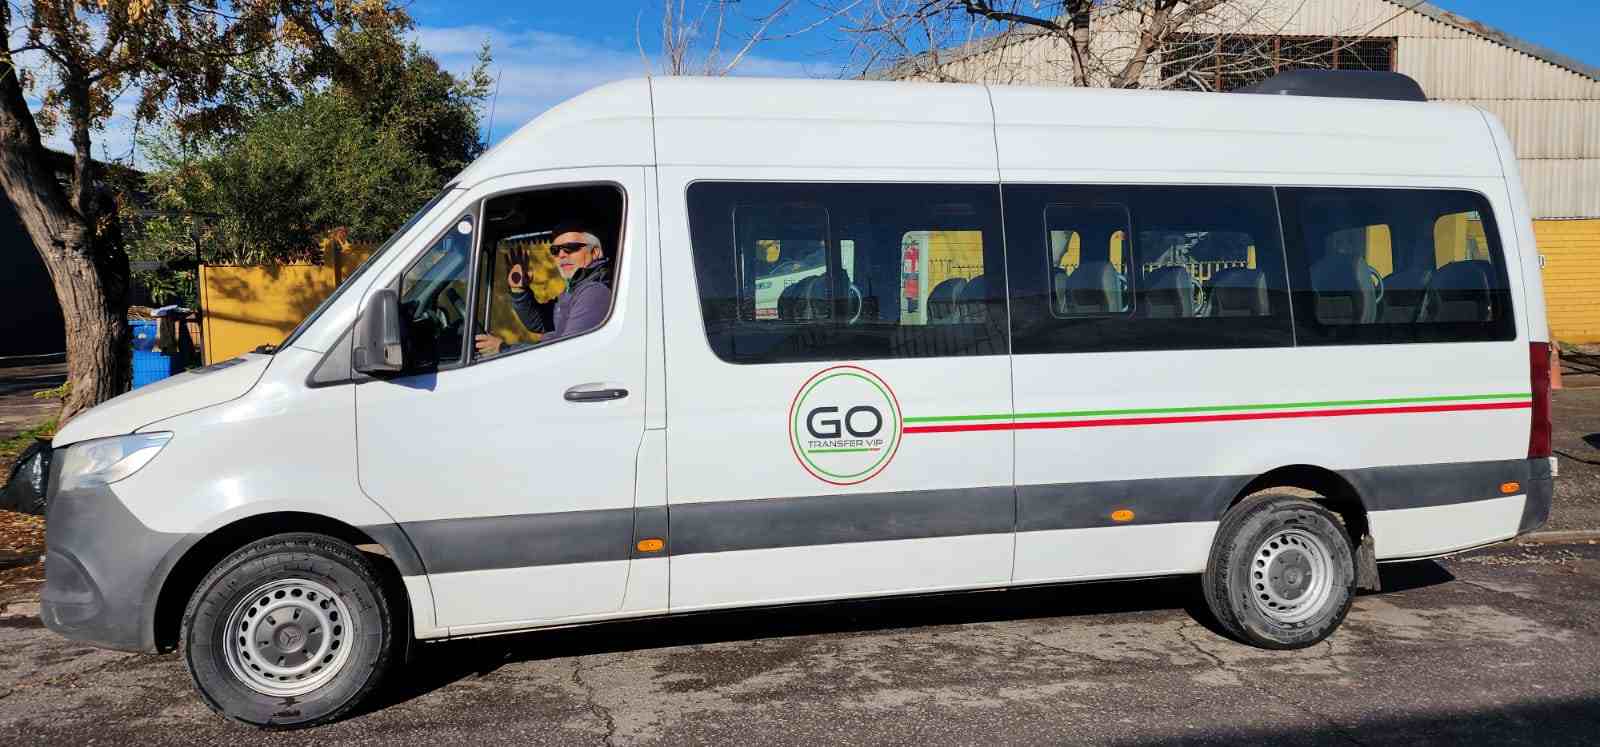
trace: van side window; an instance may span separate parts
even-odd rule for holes
[[[492,197],[484,203],[475,314],[473,359],[484,359],[580,335],[602,326],[611,313],[618,274],[624,203],[622,191],[614,185],[585,185],[531,190]]]
[[[804,184],[698,182],[687,193],[696,276],[708,338],[717,356],[733,364],[1005,354],[1005,279],[997,187],[960,185]]]
[[[1274,199],[1270,187],[1150,187],[1079,185],[1006,185],[1004,191],[1011,276],[1013,343],[1016,354],[1278,346],[1293,345],[1290,309]]]
[[[1299,340],[1303,344],[1366,344],[1514,339],[1515,331],[1505,265],[1489,204],[1480,194],[1456,190],[1356,189],[1280,189],[1280,197],[1294,285]]]

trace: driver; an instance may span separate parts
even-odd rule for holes
[[[584,224],[567,222],[557,226],[554,239],[549,250],[566,285],[565,290],[551,303],[539,303],[527,287],[528,254],[525,248],[512,248],[508,253],[509,266],[508,279],[510,302],[520,322],[531,332],[542,334],[541,343],[582,333],[601,325],[609,311],[611,300],[611,273],[601,242]],[[495,355],[506,345],[503,339],[491,334],[477,334],[473,340],[479,356]]]

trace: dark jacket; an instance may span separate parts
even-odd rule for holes
[[[602,257],[576,272],[568,282],[566,289],[551,303],[539,303],[531,292],[525,289],[511,292],[510,297],[513,309],[520,321],[529,331],[542,334],[541,343],[582,333],[600,325],[608,314],[611,301],[611,276],[608,258]]]

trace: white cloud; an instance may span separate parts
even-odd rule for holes
[[[499,140],[549,108],[588,89],[607,82],[648,74],[651,65],[641,58],[633,40],[593,41],[576,36],[536,30],[512,30],[480,25],[450,27],[425,26],[418,29],[414,37],[448,69],[459,74],[470,69],[483,42],[489,40],[493,61],[490,74],[499,76],[498,98],[494,103],[493,140]],[[739,65],[735,74],[771,77],[815,77],[829,72],[804,63],[749,55]]]

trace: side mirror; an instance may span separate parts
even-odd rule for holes
[[[352,366],[355,371],[372,376],[398,373],[404,370],[405,361],[401,328],[398,295],[394,290],[385,288],[373,292],[355,326],[353,337]]]

